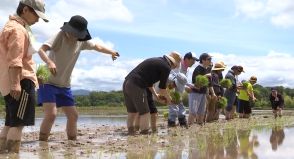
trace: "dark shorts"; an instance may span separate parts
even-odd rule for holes
[[[41,106],[43,102],[44,103],[56,103],[57,108],[58,107],[69,106],[73,106],[75,105],[74,100],[71,89],[69,88],[62,87],[58,87],[53,85],[47,84],[40,85],[40,86],[38,90],[38,105]]]
[[[142,88],[136,84],[135,83],[132,79],[126,79],[123,84],[123,91],[125,103],[128,113],[139,113],[139,115],[142,115],[150,112],[148,104],[146,88]]]
[[[241,100],[239,98],[238,102],[238,106],[237,111],[238,113],[251,114],[252,112],[250,105],[250,102],[249,101]]]
[[[157,113],[158,111],[156,107],[155,102],[154,102],[152,93],[149,89],[149,88],[146,89],[147,95],[147,99],[150,112],[150,114]]]
[[[24,79],[20,81],[22,92],[21,90],[21,95],[19,100],[16,100],[9,95],[5,96],[4,98],[5,102],[6,114],[5,122],[5,126],[13,127],[24,126],[30,126],[34,125],[35,121],[35,102],[36,104],[35,97],[35,85],[31,80],[27,79]]]
[[[280,106],[274,105],[273,107],[272,105],[272,110],[277,110],[279,108],[283,109],[284,107],[285,106]]]

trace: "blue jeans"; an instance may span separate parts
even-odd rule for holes
[[[177,117],[180,118],[185,118],[186,111],[184,106],[182,102],[180,104],[176,105],[177,104],[169,105],[169,114],[168,119],[171,121],[175,122]]]
[[[227,111],[231,111],[235,102],[236,98],[236,92],[235,91],[227,90],[224,95],[227,99],[227,104],[226,109]]]

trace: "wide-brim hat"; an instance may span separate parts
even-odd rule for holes
[[[71,18],[69,22],[64,22],[64,24],[61,28],[62,31],[71,33],[76,37],[77,37],[79,41],[86,41],[92,39],[92,38],[87,28],[88,21],[83,17],[78,15],[71,17]]]
[[[220,61],[220,62],[215,63],[214,67],[211,69],[216,71],[217,70],[225,70],[226,68],[226,64],[225,66],[224,62]]]
[[[178,52],[174,51],[169,54],[165,55],[175,66],[179,66],[179,65],[181,61],[181,56]]]

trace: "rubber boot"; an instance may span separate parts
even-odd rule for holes
[[[183,127],[188,128],[188,126],[187,121],[185,117],[181,118],[178,118],[180,126]]]
[[[6,146],[6,140],[8,139],[4,138],[0,138],[0,154],[6,153],[6,149],[7,151]]]
[[[21,141],[19,140],[7,140],[7,147],[8,153],[19,153],[20,145],[21,145]]]
[[[175,127],[176,125],[175,121],[170,121],[172,120],[168,119],[168,127]]]
[[[43,141],[47,142],[49,137],[49,134],[44,133],[40,132],[39,135],[39,141]]]

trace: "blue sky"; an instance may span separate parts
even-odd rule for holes
[[[89,29],[94,41],[119,51],[121,56],[115,63],[107,56],[100,54],[94,54],[90,51],[85,51],[80,57],[72,77],[72,85],[73,89],[110,90],[119,90],[126,75],[141,61],[150,57],[160,56],[174,50],[179,51],[183,56],[187,51],[192,51],[199,55],[205,51],[213,55],[213,62],[224,61],[230,67],[236,64],[240,64],[247,70],[245,74],[241,75],[239,79],[247,79],[252,75],[257,75],[259,83],[265,86],[281,85],[293,88],[294,82],[294,76],[290,76],[293,70],[292,65],[294,51],[294,1],[289,0],[173,0],[91,0],[46,0],[46,12],[50,20],[47,24],[41,21],[33,26],[33,31],[40,44],[57,32],[64,22],[69,20],[72,15],[80,14],[89,20]],[[2,0],[4,5],[0,5],[0,26],[4,25],[8,16],[14,12],[18,2],[17,0]],[[42,63],[36,54],[34,57],[37,63]],[[190,74],[197,65],[196,63],[190,70]]]

